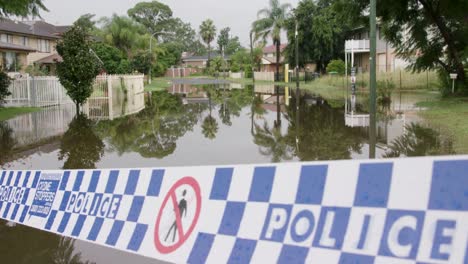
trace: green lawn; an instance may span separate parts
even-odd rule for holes
[[[427,108],[419,114],[432,126],[440,129],[443,133],[448,135],[454,139],[454,148],[457,154],[468,154],[468,98],[449,98],[432,101],[422,102],[418,103],[418,106]]]
[[[0,121],[2,121],[7,120],[19,115],[28,113],[33,112],[34,112],[42,110],[40,108],[30,107],[10,107],[6,108],[0,108]]]
[[[150,84],[146,84],[145,87],[145,91],[159,91],[164,90],[171,86],[172,84],[171,80],[167,78],[163,78],[163,77],[161,78],[156,78],[152,79],[152,83]]]

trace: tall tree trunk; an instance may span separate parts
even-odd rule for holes
[[[210,62],[211,50],[210,42],[208,42],[208,55],[207,68],[211,67],[210,66]]]
[[[253,43],[252,36],[253,32],[250,32],[250,47],[251,63],[252,79],[254,84],[255,84],[255,80],[254,71],[255,73],[254,69],[255,59],[253,55]]]
[[[80,104],[79,103],[75,101],[76,111],[76,115],[79,115],[80,113]]]
[[[277,40],[276,43],[276,72],[275,81],[279,82],[279,73],[280,57],[280,40]]]

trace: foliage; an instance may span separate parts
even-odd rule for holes
[[[223,67],[223,63],[224,61],[222,57],[220,56],[218,56],[213,59],[212,59],[209,70],[210,70],[211,74],[212,73],[220,72],[221,71]]]
[[[317,64],[317,71],[324,72],[326,66],[330,60],[343,57],[343,50],[345,38],[345,34],[348,30],[347,24],[338,19],[339,18],[330,0],[321,0],[319,1],[307,0],[299,2],[298,6],[294,11],[294,16],[290,18],[287,22],[288,37],[289,43],[295,43],[296,39],[295,35],[296,19],[298,26],[298,35],[297,39],[299,47],[299,63],[302,67],[309,63],[313,62]],[[295,61],[295,45],[289,45],[286,49],[287,56],[290,63]]]
[[[96,28],[96,21],[92,21],[95,16],[96,15],[88,13],[83,15],[82,15],[72,24],[75,26],[80,27],[85,30],[88,31],[94,31]]]
[[[48,11],[44,4],[43,5],[43,0],[13,0],[15,1],[7,0],[0,0],[0,18],[3,17],[13,16],[26,17],[30,15],[33,16],[40,16],[40,10]]]
[[[224,54],[226,47],[229,41],[229,36],[230,28],[228,27],[221,29],[217,39],[218,49],[220,53],[220,54]]]
[[[340,59],[336,60],[331,60],[328,64],[326,70],[328,73],[332,72],[336,72],[341,75],[343,75],[345,72],[345,62]]]
[[[132,68],[136,71],[140,72],[141,73],[148,74],[151,66],[152,60],[154,59],[151,54],[147,51],[138,51],[133,58],[131,62]]]
[[[101,139],[94,133],[92,121],[82,114],[77,114],[71,122],[67,131],[63,136],[61,140],[59,156],[59,160],[63,160],[66,159],[63,166],[63,169],[91,169],[96,168],[96,162],[98,162],[104,154],[104,148],[105,146]]]
[[[229,55],[233,54],[238,51],[244,48],[242,46],[241,44],[238,36],[233,36],[235,37],[229,38],[229,39],[225,49],[225,55]]]
[[[174,45],[176,44],[182,47],[181,49],[184,51],[191,52],[197,54],[202,55],[206,54],[206,50],[202,43],[197,39],[196,32],[192,27],[190,23],[185,23],[179,18],[175,18],[170,21],[170,27],[165,31],[173,34],[165,34],[160,36],[160,38],[164,44],[170,44]]]
[[[80,105],[82,105],[92,93],[92,85],[99,71],[99,66],[96,58],[90,51],[91,45],[86,32],[82,28],[74,26],[63,35],[63,39],[57,44],[57,51],[63,59],[63,62],[57,62],[57,74],[61,83],[67,91],[67,93],[75,103],[78,109]]]
[[[390,105],[391,101],[391,95],[395,88],[395,84],[392,79],[388,79],[384,80],[381,80],[377,81],[377,102],[380,104],[386,105]]]
[[[11,94],[8,89],[11,82],[11,80],[9,76],[3,71],[0,70],[0,106],[4,103],[4,99]]]
[[[4,164],[9,157],[11,157],[11,153],[13,149],[16,144],[16,140],[15,140],[13,135],[13,131],[8,125],[6,122],[0,121],[0,166]]]
[[[131,71],[128,60],[120,50],[110,45],[101,42],[97,42],[92,44],[92,49],[104,64],[103,67],[105,71],[109,74],[123,74],[130,73]]]
[[[151,2],[142,2],[138,3],[132,8],[127,11],[129,17],[133,18],[136,22],[140,23],[152,34],[157,32],[161,32],[166,31],[170,28],[172,19],[172,11],[169,6],[166,5],[157,1],[153,1]]]
[[[25,72],[31,76],[47,76],[50,74],[46,67],[36,64],[32,64],[34,65],[29,65],[25,68]]]
[[[213,21],[210,19],[206,19],[208,20],[203,21],[199,28],[199,32],[202,39],[208,46],[208,60],[207,65],[208,69],[210,67],[211,53],[211,48],[210,44],[214,39],[216,35],[216,28]]]
[[[377,6],[377,12],[385,38],[395,47],[398,55],[411,61],[411,68],[415,71],[442,69],[447,73],[456,72],[463,91],[468,94],[468,86],[465,69],[467,62],[468,32],[468,23],[466,23],[466,11],[468,7],[468,1],[464,0],[443,1],[435,0],[381,0]],[[369,15],[359,10],[367,10],[370,1],[362,0],[344,0],[343,5],[347,15],[351,17],[365,16]]]
[[[422,156],[445,155],[451,155],[455,154],[453,147],[453,143],[451,140],[443,138],[438,132],[430,128],[424,127],[416,123],[412,123],[405,126],[406,132],[389,144],[389,151],[386,152],[385,157],[407,157]]]
[[[136,47],[139,41],[146,34],[145,30],[142,26],[131,19],[123,16],[119,16],[114,14],[111,18],[106,18],[102,21],[104,23],[102,32],[105,42],[117,48],[123,52],[129,57],[131,57],[137,48]],[[149,39],[148,42],[144,41],[149,44]]]

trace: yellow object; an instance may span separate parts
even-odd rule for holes
[[[285,87],[285,105],[288,106],[289,106],[289,98],[290,100],[289,93],[289,87]]]
[[[284,68],[285,66],[284,72],[285,82],[288,83],[289,81],[289,64],[285,64]]]

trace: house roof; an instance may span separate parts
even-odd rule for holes
[[[265,64],[276,64],[276,57],[265,57],[261,58],[263,59],[269,63],[262,63]],[[280,59],[280,63],[283,63],[285,58],[281,56]]]
[[[270,45],[263,48],[263,53],[276,53],[276,45]],[[281,51],[282,53],[287,46],[287,44],[281,44],[280,47],[280,53]]]
[[[0,19],[0,31],[4,31],[13,33],[43,37],[48,38],[52,38],[56,39],[64,32],[69,29],[69,26],[56,26],[46,22],[42,21],[25,21],[23,22],[19,21],[15,21],[8,19]]]
[[[3,42],[0,41],[0,49],[12,50],[17,51],[29,52],[33,52],[36,51],[35,49],[25,46],[11,43]]]
[[[62,57],[58,54],[57,53],[43,58],[34,62],[37,64],[55,64],[57,62],[61,62],[63,61]]]

